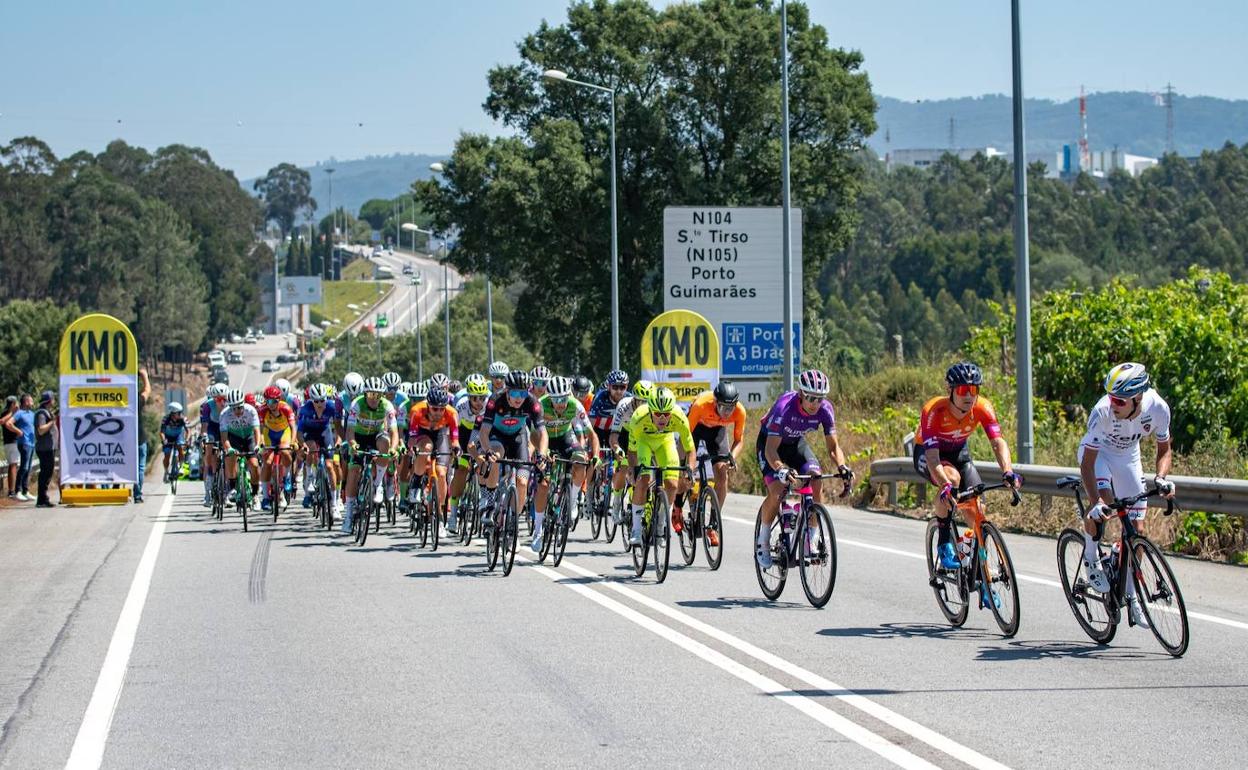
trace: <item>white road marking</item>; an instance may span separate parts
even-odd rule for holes
[[[898,766],[906,768],[936,768],[937,766],[831,710],[808,697],[794,692],[780,683],[665,625],[625,605],[583,585],[574,583],[559,583],[594,602],[746,682],[761,691],[776,698]],[[533,566],[534,570],[558,583],[567,579],[566,575],[550,568],[534,564],[529,559],[517,558]]]
[[[132,650],[174,497],[168,495],[151,530],[113,634],[98,678],[65,768],[75,770],[93,770],[101,764],[115,711],[120,698]]]
[[[982,770],[1004,770],[1006,766],[984,755],[846,688],[741,639],[601,575],[572,563],[565,558],[561,565],[583,576],[599,579],[606,587],[670,618],[717,640],[765,664],[794,677],[924,743],[959,761]]]
[[[838,537],[838,543],[892,554],[921,560],[925,557],[921,553],[909,551]],[[1190,619],[1196,619],[1248,631],[1248,623],[1189,610],[1187,614]],[[1017,576],[1019,580],[1061,589],[1062,585],[1059,581],[1020,573]],[[732,516],[722,516],[726,520],[736,522],[753,528],[754,521]]]

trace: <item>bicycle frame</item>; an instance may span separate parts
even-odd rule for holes
[[[1110,597],[1118,608],[1126,607],[1128,601],[1127,586],[1135,572],[1135,558],[1128,546],[1128,541],[1136,537],[1143,537],[1138,531],[1130,517],[1130,508],[1137,503],[1152,497],[1160,496],[1160,490],[1155,488],[1129,498],[1116,499],[1108,505],[1114,512],[1120,523],[1120,533],[1117,541],[1118,549],[1118,561],[1114,565],[1116,572],[1115,579],[1111,584]],[[1078,486],[1074,486],[1076,500],[1082,518],[1086,518],[1087,510],[1084,504],[1082,489]],[[1174,499],[1168,499],[1165,515],[1170,516],[1175,510]],[[1104,530],[1104,520],[1097,523],[1099,543]]]
[[[972,562],[969,571],[973,575],[978,575],[985,585],[992,585],[992,576],[989,570],[983,525],[987,521],[981,496],[986,492],[1006,488],[1011,490],[1013,498],[1011,505],[1016,506],[1022,502],[1018,490],[1004,483],[988,485],[982,483],[957,494],[955,510],[967,519],[975,538],[975,548],[971,555]],[[951,521],[950,526],[955,528],[956,535],[956,521]],[[972,584],[971,589],[978,588]]]
[[[799,520],[792,533],[792,537],[781,528],[781,552],[785,558],[785,569],[792,568],[798,564],[798,544],[809,528],[811,519],[815,514],[813,507],[816,503],[810,482],[817,479],[839,478],[845,481],[845,488],[839,497],[844,497],[848,492],[850,480],[840,473],[832,474],[814,474],[802,475],[790,473],[785,484],[785,492],[781,495],[780,506],[772,526],[776,525],[783,515],[783,502],[793,494],[794,481],[805,483],[795,492],[801,499],[801,514]]]

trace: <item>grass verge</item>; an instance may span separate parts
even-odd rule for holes
[[[356,312],[350,309],[347,305],[354,304],[360,307],[361,314],[384,295],[386,285],[380,282],[343,280],[324,282],[323,303],[310,309],[311,323],[319,325],[324,321],[329,321],[330,325],[325,327],[326,337],[333,337],[358,318]]]

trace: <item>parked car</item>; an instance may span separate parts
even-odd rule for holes
[[[229,339],[231,343],[235,344],[239,344],[243,342],[244,338],[237,334],[231,334]]]
[[[257,341],[257,337],[249,333],[242,341],[246,344],[255,344]]]
[[[274,370],[273,362],[270,360],[264,360],[261,367],[262,372],[268,373]]]
[[[413,267],[410,263],[404,265],[402,271],[403,275],[412,275],[414,271]]]
[[[242,355],[240,351],[231,351],[228,355],[228,362],[232,364],[239,364],[243,363],[243,359]]]
[[[213,377],[213,384],[224,384],[229,385],[229,375],[224,368],[214,370]]]
[[[214,368],[225,365],[227,360],[225,355],[220,351],[214,351],[210,353],[208,358],[210,366]]]

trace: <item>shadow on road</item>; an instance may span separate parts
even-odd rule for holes
[[[821,636],[885,639],[902,639],[917,638],[940,639],[956,639],[962,641],[969,639],[999,639],[1000,635],[977,629],[955,628],[944,624],[922,623],[887,623],[871,627],[825,628],[816,633]]]
[[[1090,642],[1079,642],[1044,640],[1021,640],[1010,642],[1006,646],[994,647],[981,647],[975,660],[994,662],[1025,660],[1064,659],[1124,660],[1172,660],[1171,656],[1160,650],[1146,650],[1135,648],[1111,647],[1100,646]]]
[[[810,606],[805,603],[773,601],[755,597],[720,597],[716,599],[696,600],[679,600],[675,604],[686,607],[718,609],[733,609],[737,608],[781,610],[806,609]]]

